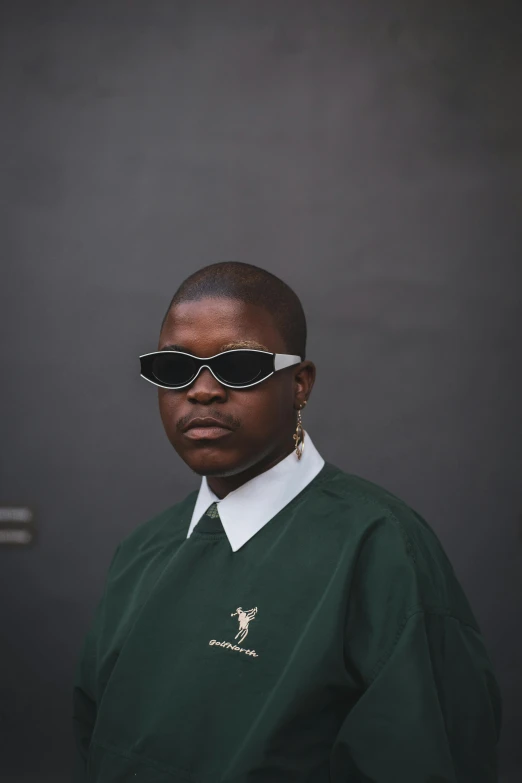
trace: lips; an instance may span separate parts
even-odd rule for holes
[[[219,420],[212,417],[197,417],[188,422],[188,424],[183,428],[183,432],[186,432],[190,430],[195,428],[199,429],[203,428],[216,429],[214,428],[224,429],[230,431],[230,428],[225,425]]]
[[[233,431],[220,421],[211,417],[206,417],[202,418],[198,417],[193,419],[184,427],[183,432],[187,438],[194,441],[201,440],[215,440],[230,435]]]

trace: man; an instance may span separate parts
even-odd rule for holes
[[[473,613],[436,535],[422,518],[396,496],[323,460],[302,425],[301,412],[310,397],[317,369],[306,357],[306,321],[298,297],[283,281],[256,266],[230,262],[207,266],[187,279],[176,292],[163,321],[157,350],[140,357],[142,377],[158,387],[160,416],[170,443],[187,465],[202,478],[200,489],[135,529],[116,549],[99,606],[85,640],[76,675],[73,722],[78,753],[77,777],[101,783],[182,783],[492,783],[497,780],[497,750],[502,704],[492,667]]]

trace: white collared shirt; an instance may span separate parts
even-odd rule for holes
[[[304,448],[302,456],[299,461],[294,451],[276,465],[232,491],[224,499],[219,499],[208,486],[207,477],[203,477],[186,538],[188,538],[198,522],[212,503],[217,502],[220,518],[231,547],[234,552],[238,550],[305,488],[318,474],[326,463],[315,447],[308,433],[305,432]]]

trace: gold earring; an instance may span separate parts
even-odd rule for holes
[[[295,442],[295,449],[296,455],[298,460],[300,460],[304,449],[304,431],[302,426],[301,409],[298,410],[296,433],[292,436]],[[301,407],[304,407],[308,401],[305,401]]]

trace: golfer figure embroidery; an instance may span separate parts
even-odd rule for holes
[[[235,613],[231,613],[231,617],[237,616],[239,623],[239,630],[234,638],[238,640],[238,644],[241,644],[248,634],[248,627],[250,622],[255,619],[258,610],[257,607],[247,611],[243,611],[242,607],[238,607]]]

